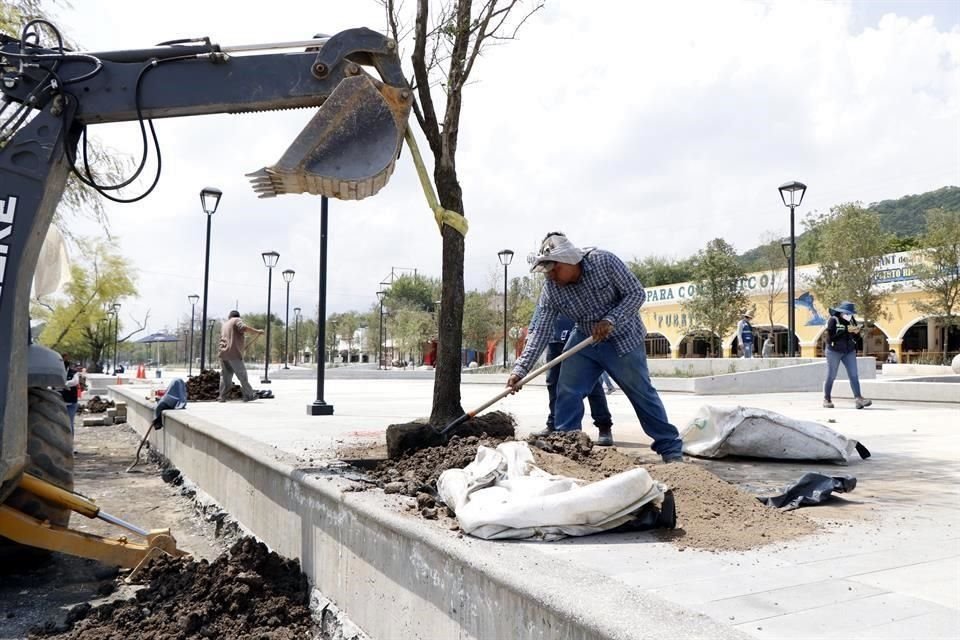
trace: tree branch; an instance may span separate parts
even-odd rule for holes
[[[430,89],[429,74],[425,59],[426,51],[428,8],[429,0],[417,0],[417,7],[415,23],[415,38],[414,51],[411,59],[416,80],[417,91],[422,109],[422,114],[418,116],[418,120],[435,157],[441,157],[441,141],[437,117]]]
[[[138,325],[137,329],[129,333],[125,336],[119,339],[120,342],[125,342],[131,337],[136,334],[145,330],[150,314],[150,310],[148,310],[145,315],[142,323],[137,322],[137,320],[131,316],[134,322]]]

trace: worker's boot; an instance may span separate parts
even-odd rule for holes
[[[855,404],[857,409],[862,409],[868,407],[872,405],[872,401],[868,399],[861,397],[855,398]]]
[[[834,408],[834,404],[832,402],[829,398],[825,398],[823,401],[823,407],[826,408]]]
[[[543,437],[548,436],[554,433],[558,433],[554,425],[548,425],[542,430],[538,431],[532,433],[533,436],[538,437]]]
[[[672,454],[670,455],[666,455],[662,456],[662,460],[664,464],[678,463],[682,463],[684,462],[682,454]]]
[[[612,426],[606,426],[604,427],[598,427],[599,432],[596,441],[596,445],[605,447],[609,446],[613,446],[614,443],[612,435]]]

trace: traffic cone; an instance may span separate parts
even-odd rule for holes
[[[138,379],[145,379],[146,377],[144,365],[141,362],[138,366],[138,368],[136,376]]]

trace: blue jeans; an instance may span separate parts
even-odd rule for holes
[[[601,380],[604,386],[608,391],[612,392],[615,388],[613,383],[608,374],[604,371],[601,375]]]
[[[828,347],[825,349],[828,367],[827,376],[824,386],[824,398],[830,401],[832,389],[838,370],[840,363],[842,362],[847,373],[853,393],[856,399],[862,397],[859,381],[856,356],[856,351],[852,351],[844,353],[832,349]]]
[[[599,379],[587,396],[594,425],[599,428],[612,427],[612,419],[604,392]],[[547,373],[546,383],[549,401],[549,413],[546,424],[549,429],[555,428],[555,421],[556,389],[561,370],[565,364],[561,364],[550,369]],[[551,361],[561,354],[564,348],[564,343],[549,343],[547,349],[547,362]]]
[[[75,417],[77,413],[78,409],[78,402],[74,402],[65,404],[69,416],[71,433],[73,434],[75,430]]]
[[[743,358],[753,358],[753,342],[742,342]]]
[[[682,443],[677,428],[669,422],[662,402],[650,379],[644,345],[640,345],[637,349],[621,356],[617,354],[616,349],[608,340],[586,348],[571,357],[563,363],[559,378],[556,409],[556,426],[559,431],[579,431],[583,413],[582,399],[596,383],[598,376],[605,370],[612,378],[630,401],[645,433],[653,439],[652,450],[665,457],[682,455]],[[578,329],[573,332],[567,343],[567,349],[583,340],[587,337]]]

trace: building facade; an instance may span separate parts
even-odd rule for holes
[[[883,255],[877,262],[880,286],[889,292],[883,303],[883,317],[873,320],[874,326],[863,337],[863,353],[883,360],[891,349],[899,362],[918,362],[960,350],[960,330],[953,327],[944,346],[942,324],[914,310],[913,303],[926,295],[918,289],[910,264],[919,257],[915,251]],[[696,293],[693,283],[685,282],[647,288],[647,300],[641,309],[641,316],[648,330],[647,350],[650,357],[706,357],[708,341],[695,331],[682,304]],[[742,279],[739,286],[748,296],[748,308],[753,314],[753,325],[756,338],[755,358],[767,336],[773,337],[776,355],[784,355],[788,350],[787,270],[749,273]],[[818,265],[805,265],[796,268],[795,345],[801,357],[817,357],[823,354],[823,338],[829,307],[841,301],[817,301],[809,287]],[[735,334],[721,336],[724,358],[739,355],[739,345]]]

